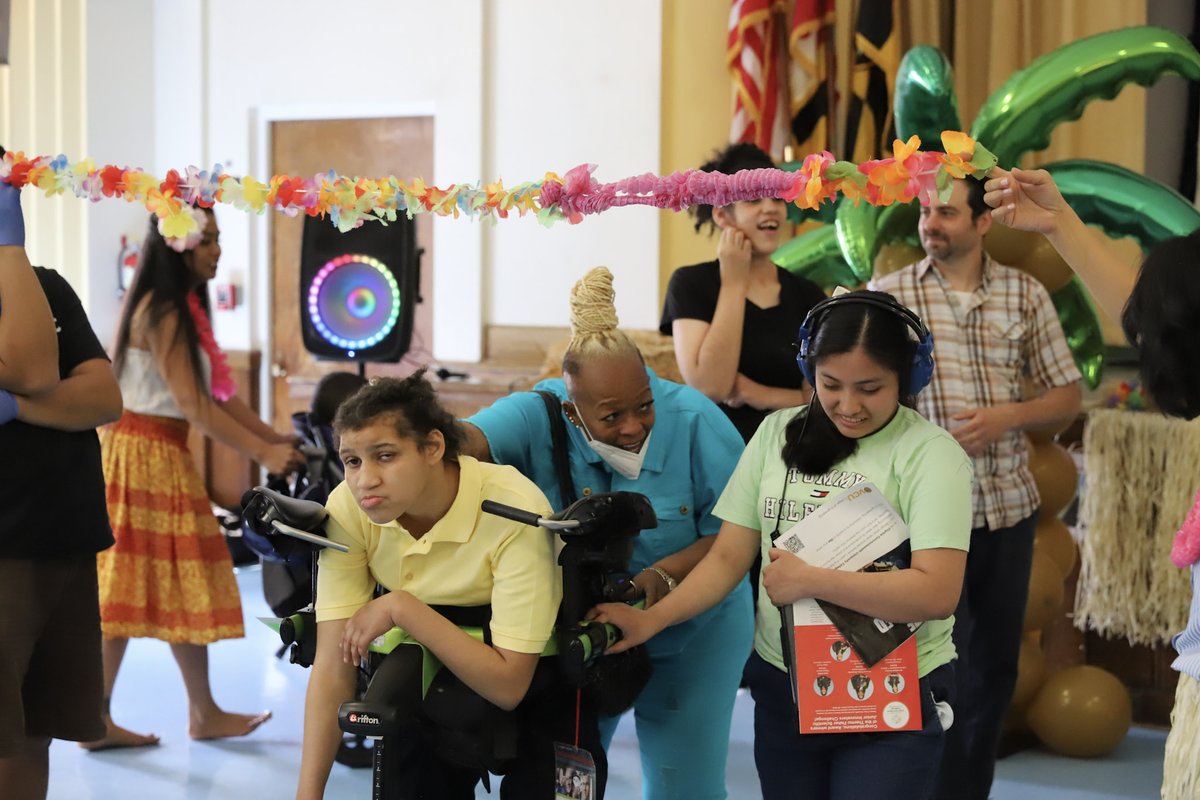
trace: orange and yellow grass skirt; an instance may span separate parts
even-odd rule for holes
[[[244,635],[241,605],[228,550],[187,446],[188,422],[127,412],[115,423],[100,431],[109,516],[116,544],[98,555],[99,588],[103,635],[107,638],[151,637],[172,643],[204,644]]]

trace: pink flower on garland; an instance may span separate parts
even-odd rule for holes
[[[209,358],[211,366],[211,391],[214,398],[220,401],[226,401],[236,394],[236,385],[233,380],[226,356],[215,341],[210,321],[201,304],[198,296],[193,292],[187,295],[187,304],[196,328],[200,345]]]

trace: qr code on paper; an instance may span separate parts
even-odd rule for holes
[[[797,536],[790,536],[782,539],[780,543],[783,547],[794,554],[798,553],[804,549],[804,545]]]

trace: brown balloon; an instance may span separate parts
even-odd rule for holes
[[[1056,564],[1048,555],[1035,551],[1033,555],[1024,625],[1024,632],[1042,631],[1061,610],[1064,598],[1064,577]]]
[[[1053,560],[1065,577],[1070,574],[1075,565],[1078,553],[1076,544],[1067,526],[1058,518],[1040,518],[1037,523],[1034,542],[1035,552],[1042,552]]]
[[[1049,443],[1053,443],[1057,434],[1053,431],[1049,430],[1043,430],[1041,431],[1026,431],[1026,435],[1030,441],[1032,445],[1036,445]]]
[[[1037,637],[1033,635],[1026,635],[1021,644],[1018,665],[1018,676],[1010,706],[1014,712],[1022,713],[1040,689],[1047,675],[1046,659]]]
[[[1029,453],[1029,466],[1041,497],[1041,505],[1039,511],[1039,519],[1055,518],[1068,506],[1075,495],[1078,487],[1078,473],[1074,460],[1068,451],[1056,442],[1034,444]]]
[[[1075,757],[1096,757],[1108,754],[1125,738],[1132,721],[1132,706],[1128,690],[1113,674],[1094,666],[1084,665],[1067,668],[1049,677],[1035,696],[1026,715],[1030,728],[1046,746],[1060,754]]]
[[[922,248],[908,244],[902,241],[895,241],[881,246],[875,258],[873,266],[875,279],[889,274],[924,258],[926,254]]]

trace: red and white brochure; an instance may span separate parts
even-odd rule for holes
[[[813,601],[804,601],[793,605],[796,695],[800,733],[825,733],[918,730],[923,726],[917,666],[916,638],[911,635],[898,647],[871,668],[867,667],[847,642],[846,638]]]
[[[801,733],[826,733],[917,730],[923,727],[915,632],[920,624],[892,623],[811,599],[803,599],[784,609],[791,640],[784,642],[790,677],[793,683]],[[873,483],[861,483],[836,495],[784,533],[775,544],[816,566],[854,571],[907,568],[909,529]]]

